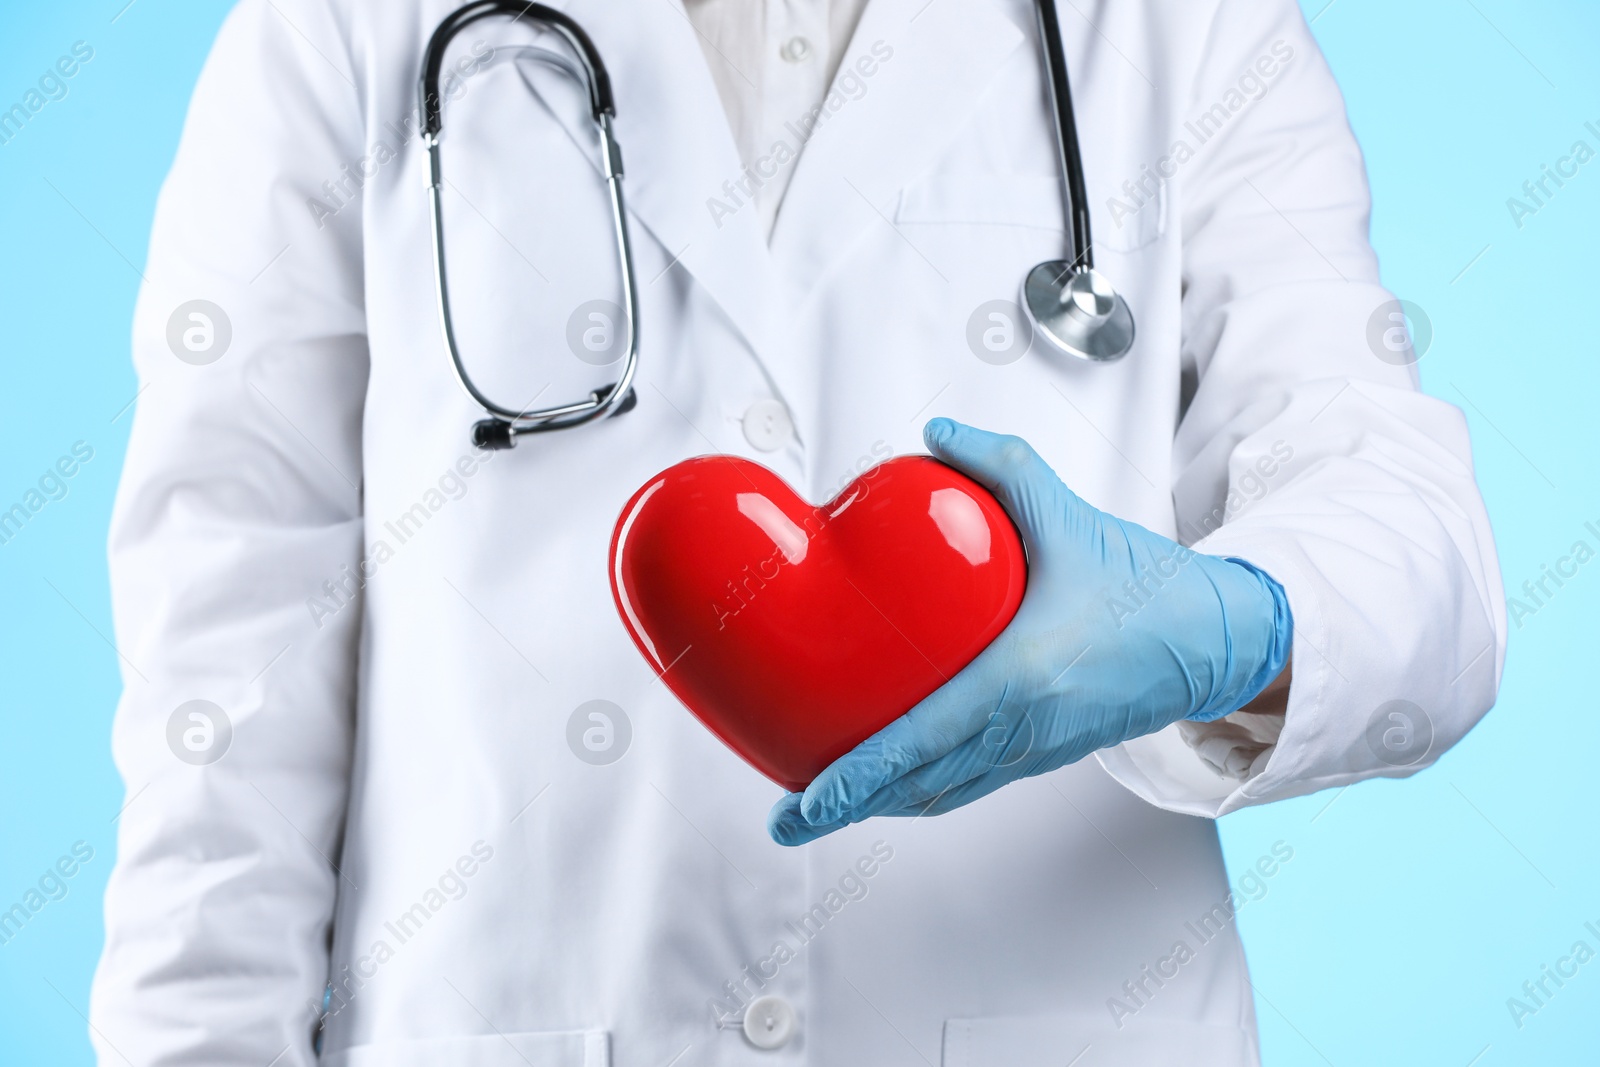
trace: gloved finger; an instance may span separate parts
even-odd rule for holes
[[[1004,634],[957,675],[907,712],[824,769],[805,790],[800,812],[809,820],[819,825],[843,820],[846,812],[904,774],[949,753],[986,727],[991,713],[998,708],[1005,692],[1005,672],[998,667],[1004,660]]]
[[[1002,768],[995,768],[958,786],[948,789],[928,800],[906,805],[893,810],[881,812],[879,817],[900,818],[936,817],[957,809],[984,797],[1017,779]]]
[[[946,803],[951,795],[969,795],[972,800],[1010,781],[1027,775],[1035,764],[1035,734],[1032,722],[1025,717],[1017,722],[994,725],[999,716],[992,717],[990,726],[948,753],[889,782],[865,800],[834,815],[853,824],[878,815],[928,810],[934,814],[958,806]],[[968,788],[981,779],[991,784],[977,793]]]
[[[1086,506],[1065,484],[1028,442],[1018,437],[992,433],[945,418],[929,419],[924,428],[924,440],[932,455],[977,481],[994,494],[1020,531],[1031,557],[1037,559],[1045,533],[1059,526],[1064,511]]]
[[[793,847],[808,843],[844,827],[849,824],[844,821],[814,825],[800,814],[801,793],[789,793],[780,798],[773,806],[769,813],[767,825],[770,837],[778,844],[788,847]]]

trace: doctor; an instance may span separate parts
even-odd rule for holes
[[[1414,360],[1368,242],[1366,177],[1333,80],[1292,0],[1133,0],[1062,7],[1098,260],[1139,316],[1133,351],[1109,366],[1066,360],[1036,343],[1015,304],[1023,272],[1063,253],[1061,177],[1029,0],[578,0],[569,6],[610,67],[634,233],[642,329],[636,409],[494,453],[467,444],[478,409],[454,387],[435,308],[414,79],[425,42],[454,0],[243,0],[220,32],[159,205],[134,336],[142,389],[110,543],[118,638],[128,669],[113,742],[128,792],[91,1015],[102,1063],[373,1067],[1248,1065],[1258,1062],[1252,993],[1233,915],[1269,878],[1295,878],[1291,840],[1239,873],[1224,870],[1213,819],[1238,808],[1428,766],[1493,704],[1504,655],[1503,594],[1461,414],[1418,391]],[[632,649],[607,593],[607,534],[628,494],[668,463],[711,451],[751,457],[817,501],[883,457],[931,449],[992,484],[1028,539],[1034,571],[1018,622],[965,674],[799,795],[785,797],[696,724]],[[449,56],[447,171],[453,293],[467,359],[496,392],[557,400],[614,381],[615,274],[594,147],[572,87],[526,57],[538,34],[500,19],[466,33]],[[1110,599],[1101,651],[1057,671],[1069,609]],[[1165,588],[1138,582],[1176,543],[1194,549]],[[957,746],[996,728],[992,758],[951,762]]]

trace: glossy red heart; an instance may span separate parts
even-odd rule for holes
[[[1015,527],[993,496],[966,476],[927,456],[896,457],[862,474],[827,504],[810,506],[773,472],[740,457],[710,456],[679,463],[653,478],[631,497],[615,525],[610,554],[612,590],[620,616],[638,648],[665,683],[703,724],[758,770],[789,791],[802,790],[823,768],[909,709],[969,663],[1010,621],[1022,599],[1026,575],[1025,553]]]

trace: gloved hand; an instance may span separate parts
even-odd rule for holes
[[[771,810],[768,830],[779,844],[798,845],[870,816],[939,814],[971,802],[1012,781],[1058,769],[1096,751],[1188,719],[1210,722],[1247,704],[1284,670],[1291,647],[1292,623],[1286,596],[1275,580],[1245,561],[1209,556],[1094,508],[1075,495],[1026,442],[936,418],[925,425],[925,441],[932,454],[990,489],[1014,521],[1028,553],[1029,571],[1024,601],[1008,627],[960,673],[909,711],[824,770],[803,793],[786,794]]]

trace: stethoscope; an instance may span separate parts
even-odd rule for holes
[[[638,309],[632,249],[622,189],[623,165],[613,126],[615,107],[607,71],[592,41],[572,18],[552,8],[523,0],[475,0],[447,16],[435,30],[424,51],[419,90],[423,140],[429,154],[429,199],[436,294],[444,343],[460,386],[490,417],[473,424],[473,445],[486,449],[510,449],[520,435],[572,428],[629,411],[637,404],[633,386],[638,364]],[[577,61],[537,48],[530,54],[583,82],[600,142],[603,177],[608,187],[622,287],[626,358],[619,380],[576,402],[545,408],[507,407],[493,401],[474,384],[458,348],[449,302],[441,194],[442,99],[439,90],[445,52],[452,39],[471,23],[499,14],[555,31],[568,43]],[[1035,0],[1053,109],[1059,160],[1065,180],[1064,204],[1073,258],[1044,261],[1029,270],[1022,284],[1023,308],[1036,335],[1059,353],[1098,364],[1118,360],[1133,346],[1135,330],[1131,309],[1105,276],[1094,268],[1087,194],[1062,39],[1054,0]]]

